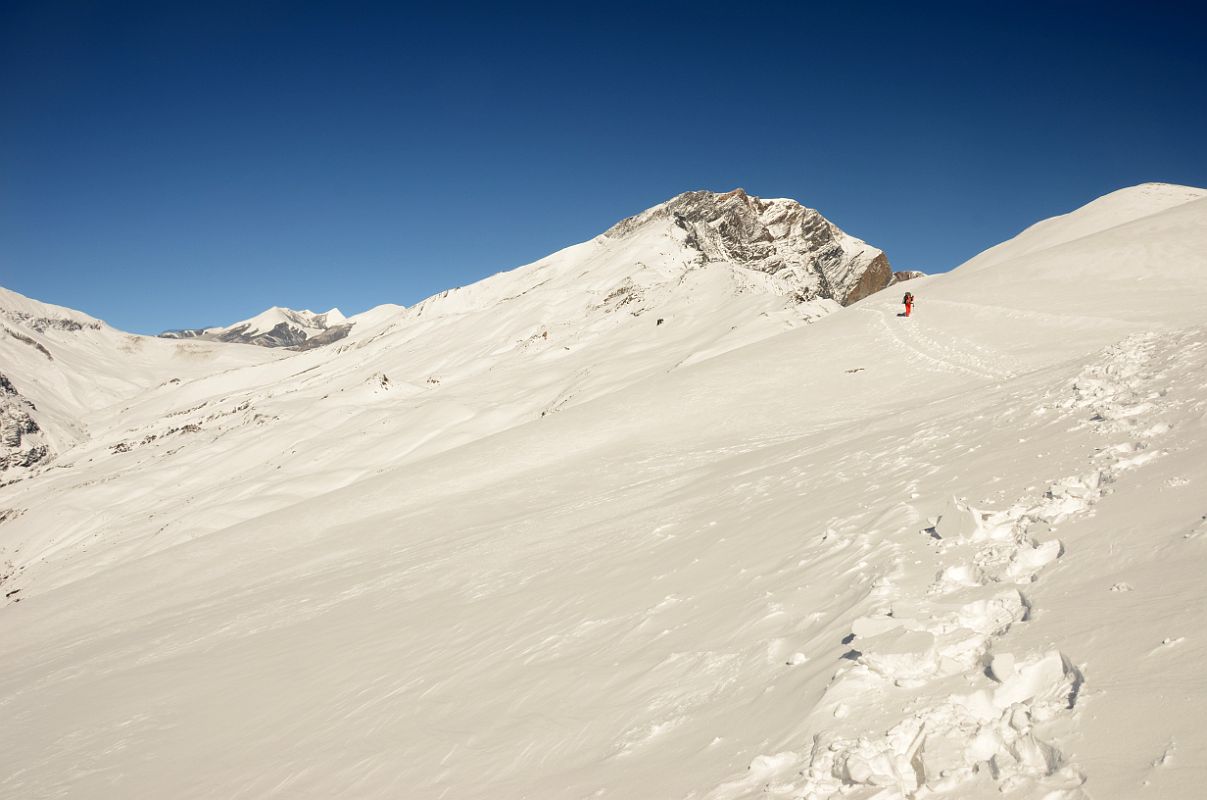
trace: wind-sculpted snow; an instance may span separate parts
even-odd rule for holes
[[[830,299],[797,304],[787,279],[725,261],[702,262],[673,223],[635,226],[422,303],[363,315],[344,340],[304,352],[128,337],[112,331],[19,330],[55,354],[0,338],[9,383],[52,421],[77,420],[54,459],[0,489],[0,639],[6,642],[0,679],[0,795],[18,797],[827,798],[1197,798],[1207,784],[1203,689],[1207,457],[1207,203],[1146,187],[1137,198],[1086,207],[1063,218],[1084,235],[1035,249],[1028,239],[996,249],[1001,266],[913,279],[914,316],[899,318],[899,292],[871,296],[846,310]],[[87,361],[103,356],[82,378],[108,395],[77,397],[67,376]]]

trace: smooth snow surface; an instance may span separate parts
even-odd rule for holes
[[[205,360],[145,361],[146,371],[182,369],[179,382],[113,390],[116,403],[59,403],[79,431],[51,463],[0,489],[4,605],[0,612],[0,797],[353,798],[1192,798],[1207,795],[1207,626],[1207,191],[1145,184],[1034,227],[949,274],[911,280],[915,316],[901,319],[898,286],[851,306],[786,303],[771,277],[716,263],[690,267],[660,227],[611,243],[603,237],[414,307],[369,311],[345,341],[301,354],[206,343]],[[55,395],[31,346],[3,340],[4,373],[39,407]],[[127,369],[114,360],[95,363],[96,375]],[[247,360],[218,363],[210,348]]]

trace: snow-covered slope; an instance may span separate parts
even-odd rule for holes
[[[634,226],[405,310],[384,310],[332,347],[270,356],[263,364],[199,376],[105,412],[56,468],[0,489],[0,545],[6,549],[0,690],[7,723],[0,735],[0,795],[23,796],[498,797],[1195,797],[1207,783],[1202,679],[1207,462],[1207,194],[1179,187],[1144,186],[1048,223],[1043,243],[1021,236],[950,274],[911,280],[916,315],[899,319],[895,290],[840,309],[832,299],[796,306],[785,278],[729,262],[696,260],[675,223]]]
[[[47,465],[76,443],[87,440],[89,425],[105,426],[122,415],[121,403],[162,393],[198,377],[271,361],[272,354],[248,353],[204,342],[175,343],[124,333],[80,312],[36,301],[0,287],[0,469],[0,481],[13,479],[10,469]]]
[[[112,397],[97,396],[97,407],[69,407],[58,427],[71,429],[72,463],[137,451],[147,458],[107,462],[123,481],[137,483],[198,438],[208,443],[210,469],[195,469],[170,492],[179,502],[198,487],[228,499],[254,486],[263,463],[248,453],[295,454],[301,447],[324,456],[282,474],[287,484],[300,490],[327,483],[330,464],[340,464],[340,484],[392,465],[465,444],[820,318],[840,307],[831,299],[805,300],[806,282],[717,258],[705,259],[680,226],[656,213],[646,220],[566,249],[530,265],[431,298],[410,309],[387,305],[344,319],[336,328],[342,337],[333,348],[308,347],[325,336],[303,340],[301,357],[249,357],[240,347],[223,350],[242,363],[274,362],[255,370],[207,370],[182,383],[152,359],[143,366],[161,377],[136,386],[157,389],[131,398],[125,377]],[[693,218],[725,218],[737,198],[743,208],[768,205],[742,194],[692,193]],[[240,337],[275,336],[296,312],[275,309],[225,330]],[[295,501],[294,494],[252,491],[258,503],[222,517],[224,525]],[[365,405],[366,395],[391,398],[390,435],[365,441],[362,424],[376,425],[381,406]],[[149,516],[123,522],[120,538],[138,538],[157,526]],[[762,241],[767,236],[764,226],[725,235],[734,248],[748,235]],[[13,398],[12,431],[21,430],[26,398]],[[776,233],[785,243],[805,239],[798,225]],[[55,389],[30,394],[30,403],[57,402]],[[282,446],[260,427],[282,421]],[[18,462],[41,443],[27,435]],[[215,348],[191,338],[174,349]],[[821,219],[830,237],[854,241]],[[99,379],[84,369],[77,377],[83,385]],[[68,580],[72,570],[56,570],[56,581]],[[125,370],[103,361],[101,365],[124,377]],[[92,531],[95,520],[87,518],[79,532]],[[130,337],[128,342],[144,347],[146,337]],[[157,340],[158,350],[173,350],[166,340]]]
[[[198,339],[272,347],[288,347],[304,349],[330,343],[345,337],[351,326],[348,319],[336,308],[320,314],[305,310],[296,310],[274,306],[258,315],[225,327],[173,330],[159,334],[164,338],[187,339]]]
[[[600,236],[531,264],[433,297],[409,309],[385,305],[345,320],[349,335],[331,348],[310,349],[254,370],[220,372],[123,404],[115,426],[107,409],[102,422],[80,421],[94,434],[71,455],[76,462],[137,451],[142,458],[113,461],[102,467],[135,484],[199,438],[208,451],[207,469],[194,469],[170,491],[178,503],[198,489],[229,499],[249,490],[259,498],[254,505],[222,515],[223,525],[295,502],[296,495],[254,489],[265,459],[311,452],[323,455],[305,464],[294,462],[280,477],[303,495],[315,486],[331,486],[330,466],[338,464],[337,485],[535,420],[820,318],[840,307],[832,299],[803,300],[799,282],[721,260],[704,261],[676,225],[659,220],[636,226],[625,236]],[[123,522],[119,539],[136,539],[159,527],[150,516]],[[273,330],[276,316],[267,313],[256,327],[250,321],[239,328]],[[384,437],[364,438],[382,423],[388,428]],[[271,423],[281,436],[264,436],[262,427]],[[55,581],[69,580],[73,570],[59,569]],[[720,205],[731,199],[730,195],[709,195]],[[79,530],[92,531],[91,518]]]
[[[977,256],[965,265],[963,272],[967,273],[1006,261],[1076,241],[1127,223],[1133,223],[1203,198],[1207,193],[1199,188],[1158,183],[1149,183],[1112,192],[1070,213],[1038,222],[1014,238]],[[1136,267],[1156,266],[1136,263]]]

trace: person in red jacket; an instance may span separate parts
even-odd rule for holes
[[[906,292],[903,301],[905,308],[904,316],[909,318],[914,302],[914,297],[911,292]]]

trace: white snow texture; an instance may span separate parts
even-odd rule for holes
[[[0,473],[0,798],[877,798],[1195,798],[1207,796],[1207,587],[1207,190],[1149,183],[1113,193],[1067,215],[1042,222],[949,273],[909,281],[918,305],[903,319],[897,286],[843,308],[832,299],[801,300],[786,277],[692,254],[674,220],[658,212],[533,264],[404,308],[389,305],[351,318],[347,337],[305,352],[127,335],[85,315],[0,290],[0,412],[9,467]]]

